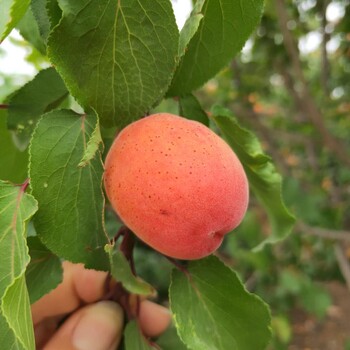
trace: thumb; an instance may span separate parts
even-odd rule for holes
[[[75,312],[59,329],[44,347],[44,350],[59,350],[63,349],[68,350],[114,350],[120,342],[122,336],[123,322],[124,316],[122,308],[116,303],[109,301],[103,301],[82,308]]]

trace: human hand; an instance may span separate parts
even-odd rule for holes
[[[83,265],[63,262],[63,282],[55,289],[32,305],[32,315],[34,326],[36,345],[36,349],[51,350],[115,350],[121,341],[124,323],[124,316],[122,308],[117,303],[110,301],[98,301],[103,297],[106,273],[98,271],[84,269]],[[170,322],[170,313],[166,308],[146,300],[140,303],[139,323],[145,334],[152,337],[161,334],[168,326]],[[60,327],[61,320],[65,320]]]

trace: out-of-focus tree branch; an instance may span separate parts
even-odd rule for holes
[[[301,102],[301,107],[306,116],[308,117],[318,132],[319,132],[325,146],[345,165],[350,166],[350,156],[347,154],[345,145],[338,139],[330,133],[325,124],[321,113],[317,106],[308,86],[308,84],[304,75],[297,45],[292,35],[287,26],[289,20],[284,0],[275,0],[278,20],[283,37],[285,47],[291,61],[295,78],[300,84],[300,91],[295,90],[296,93]],[[294,89],[295,84],[293,84]]]
[[[298,221],[296,225],[296,227],[304,233],[306,234],[315,236],[327,239],[339,241],[346,241],[350,242],[350,231],[340,230],[334,230],[317,227],[310,226],[304,222]]]
[[[344,250],[341,244],[340,243],[336,243],[334,247],[335,255],[337,259],[338,265],[343,276],[346,282],[346,284],[350,292],[350,265],[348,260],[344,252]]]
[[[330,0],[323,0],[322,7],[322,50],[321,73],[321,85],[324,93],[328,98],[329,94],[329,88],[330,70],[330,66],[328,56],[327,48],[327,44],[330,39],[330,36],[328,32],[327,34],[327,24],[326,11],[328,6],[330,2]]]

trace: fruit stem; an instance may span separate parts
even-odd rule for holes
[[[127,228],[126,226],[121,226],[115,236],[112,238],[110,243],[113,244],[120,238],[118,237],[124,236],[126,232]]]
[[[139,324],[139,316],[140,312],[141,300],[139,295],[133,294],[126,290],[120,282],[117,282],[112,279],[112,276],[109,272],[105,281],[105,296],[102,298],[105,300],[111,300],[116,302],[120,304],[129,320],[135,319]],[[115,243],[121,236],[123,237],[118,249],[122,252],[129,263],[133,274],[136,276],[136,272],[135,267],[133,256],[133,250],[135,245],[135,241],[134,236],[131,230],[127,226],[122,226],[118,231],[111,241],[111,244]],[[143,335],[149,344],[156,349],[161,349],[158,345],[152,342],[144,335]]]
[[[126,227],[124,227],[123,234],[123,239],[121,243],[119,248],[120,250],[124,255],[128,261],[130,265],[132,271],[135,276],[136,276],[136,272],[135,267],[133,256],[133,251],[135,244],[135,242],[133,234],[131,230]]]
[[[111,274],[108,274],[105,281],[105,294],[102,298],[102,300],[108,300],[116,302],[120,304],[126,314],[128,319],[133,319],[137,316],[134,311],[131,303],[131,299],[132,295],[123,287],[121,283],[113,280]]]
[[[132,319],[137,319],[139,315],[140,305],[140,299],[138,295],[130,294],[123,286],[120,282],[113,281],[110,273],[105,280],[105,293],[104,300],[112,300],[118,302],[123,308],[129,320]],[[122,226],[118,231],[114,238],[112,239],[111,244],[113,244],[122,236],[122,240],[119,246],[119,250],[123,253],[129,264],[133,274],[136,276],[136,273],[133,256],[133,251],[135,244],[134,236],[131,230],[125,226]]]
[[[177,260],[176,260],[173,258],[166,256],[165,256],[167,260],[179,270],[184,273],[188,278],[189,276],[189,272],[186,267]]]
[[[109,271],[105,279],[104,284],[104,295],[102,296],[102,300],[111,300],[113,299],[112,282],[112,276],[110,272]]]
[[[146,339],[151,347],[155,348],[157,350],[161,350],[161,347],[156,343],[149,339]]]

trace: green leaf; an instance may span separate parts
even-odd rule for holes
[[[53,29],[59,22],[62,16],[62,11],[58,3],[59,0],[47,0],[47,2],[46,6],[49,18],[51,25],[51,29]]]
[[[1,260],[0,269],[0,321],[6,328],[0,332],[0,338],[3,337],[10,343],[1,343],[2,347],[9,349],[16,343],[22,344],[16,348],[34,349],[34,334],[31,319],[29,299],[25,282],[25,269],[29,262],[28,250],[25,237],[26,231],[26,225],[29,219],[33,216],[37,209],[37,202],[32,196],[25,193],[26,185],[18,186],[14,186],[6,182],[0,181],[0,256]]]
[[[189,119],[191,119],[200,122],[205,125],[209,127],[209,121],[208,117],[206,113],[202,108],[200,104],[194,95],[190,94],[179,98],[180,115]]]
[[[304,287],[302,292],[300,295],[300,300],[305,309],[306,310],[311,313],[314,313],[319,319],[323,319],[327,314],[327,312],[332,304],[332,299],[329,293],[321,286],[310,283],[309,287]]]
[[[108,258],[103,246],[109,241],[104,231],[103,215],[104,205],[104,198],[101,186],[103,171],[100,151],[96,153],[94,158],[84,167],[78,166],[85,153],[87,145],[97,124],[97,118],[95,114],[81,115],[69,110],[55,110],[44,115],[40,120],[33,134],[30,145],[30,161],[29,170],[32,192],[39,203],[39,209],[37,214],[34,218],[34,225],[37,233],[42,242],[54,253],[60,257],[75,262],[85,263],[88,267],[98,269],[108,269]]]
[[[27,151],[22,152],[16,148],[13,142],[11,133],[7,130],[6,123],[6,111],[0,110],[0,174],[0,179],[7,180],[16,183],[20,183],[24,181],[27,177],[28,155]]]
[[[71,93],[84,108],[91,107],[96,110],[103,125],[113,125],[124,126],[132,121],[141,117],[157,102],[162,98],[166,91],[175,67],[178,44],[178,32],[170,0],[81,0],[77,1],[61,0],[60,5],[63,11],[63,17],[48,39],[48,53],[51,60],[66,83]]]
[[[1,7],[0,16],[0,44],[12,30],[18,22],[24,15],[29,5],[30,0],[2,0],[0,3]]]
[[[0,310],[0,343],[5,349],[18,350],[26,350],[23,346],[15,336],[13,331],[9,328],[8,324],[5,319]]]
[[[1,261],[0,268],[0,299],[3,295],[10,284],[23,273],[29,261],[29,257],[25,239],[26,223],[37,210],[37,203],[33,197],[24,193],[24,188],[21,186],[16,186],[0,180],[0,231],[1,235],[0,244]]]
[[[50,32],[54,26],[58,23],[62,15],[62,12],[58,5],[57,0],[31,0],[31,8],[38,25],[41,36],[46,44]]]
[[[130,265],[122,252],[114,245],[107,245],[105,248],[109,255],[111,268],[111,273],[113,277],[117,280],[122,283],[123,287],[131,293],[141,295],[147,295],[145,296],[155,295],[155,291],[153,287],[138,277],[135,276],[132,272]]]
[[[7,290],[2,301],[2,313],[5,317],[9,326],[13,331],[15,335],[24,346],[27,349],[35,349],[35,345],[32,318],[30,307],[30,303],[27,289],[24,275],[21,275],[21,277],[17,278]]]
[[[254,249],[257,250],[262,249],[267,243],[275,243],[285,238],[291,231],[295,222],[295,218],[290,214],[285,205],[282,198],[282,178],[277,172],[270,158],[263,153],[260,143],[254,134],[240,126],[229,110],[217,106],[212,109],[213,119],[220,129],[223,135],[240,160],[244,168],[248,178],[250,187],[255,195],[262,204],[268,215],[271,225],[271,235]]]
[[[217,258],[212,256],[201,260],[190,262],[186,272],[175,270],[172,276],[172,282],[170,288],[170,302],[176,326],[180,337],[189,348],[195,350],[228,350],[253,350],[265,349],[270,338],[270,316],[268,306],[259,298],[246,290],[235,273]]]
[[[38,26],[30,7],[29,6],[25,14],[16,26],[23,38],[33,45],[42,55],[46,55],[46,49],[45,44],[40,34]]]
[[[58,284],[62,282],[63,272],[60,259],[56,256],[43,245],[38,237],[29,237],[27,241],[29,248],[29,254],[31,259],[26,271],[26,282],[29,294],[31,304],[33,303],[52,290],[57,287]]]
[[[203,19],[198,18],[193,20],[195,26],[200,21],[199,26],[195,34],[191,38],[192,32],[185,36],[190,39],[186,46],[185,53],[182,57],[176,71],[168,93],[169,96],[180,96],[189,93],[202,85],[221,70],[241,49],[259,22],[263,11],[263,0],[252,0],[248,1],[236,0],[202,0],[197,2],[191,15],[196,17],[200,14],[203,15]],[[181,41],[180,47],[185,46]],[[186,35],[181,33],[181,37]]]
[[[146,339],[141,332],[137,323],[134,319],[128,323],[125,329],[124,334],[124,344],[125,350],[154,350],[155,348],[149,344],[149,343]]]
[[[62,80],[53,67],[41,71],[29,82],[14,93],[11,97],[9,102],[8,117],[8,128],[14,131],[19,145],[24,149],[28,146],[29,140],[39,118],[42,114],[51,110],[61,103],[64,98],[69,94]]]
[[[185,55],[188,45],[191,40],[197,31],[200,23],[203,18],[203,15],[199,13],[192,13],[185,23],[185,24],[180,33],[179,44],[179,56],[181,57]]]
[[[100,128],[98,120],[95,127],[88,142],[82,159],[78,165],[83,167],[87,165],[94,157],[99,148],[102,143],[102,139],[100,131]]]
[[[157,339],[157,343],[160,347],[161,349],[166,350],[186,350],[188,349],[185,345],[180,339],[176,331],[175,327],[171,326]]]

